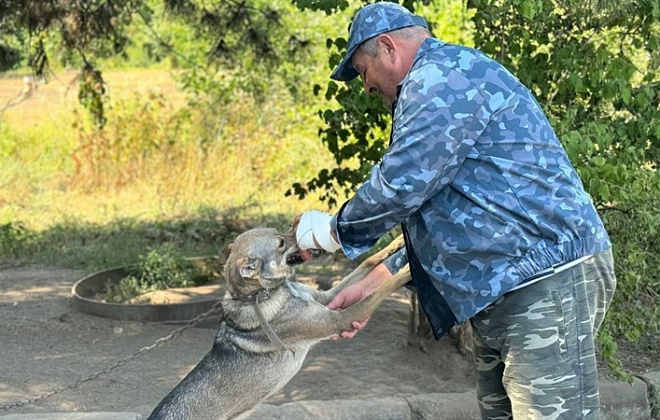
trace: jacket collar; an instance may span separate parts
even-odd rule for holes
[[[410,69],[406,75],[402,80],[397,86],[396,92],[396,96],[391,109],[391,115],[393,115],[396,108],[401,90],[403,85],[409,78],[410,74],[416,66],[421,59],[431,51],[435,50],[447,44],[446,43],[435,38],[429,37],[424,40],[421,45],[417,52]]]

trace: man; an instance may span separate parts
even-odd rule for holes
[[[316,211],[307,212],[293,222],[300,249],[321,248],[333,252],[341,249],[351,259],[367,251],[385,233],[401,223],[407,248],[391,257],[362,282],[347,289],[328,305],[332,310],[346,308],[369,294],[406,263],[410,265],[414,285],[437,340],[458,323],[471,321],[477,377],[477,394],[483,419],[599,419],[599,403],[594,338],[613,295],[615,283],[610,241],[599,216],[543,111],[528,89],[503,67],[478,51],[431,38],[426,21],[396,4],[383,2],[365,6],[357,13],[350,29],[347,53],[331,77],[345,82],[360,75],[366,92],[380,95],[394,116],[389,149],[354,196],[334,216]],[[360,321],[341,336],[351,337],[366,323]]]

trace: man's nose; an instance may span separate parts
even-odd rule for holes
[[[366,81],[363,82],[364,86],[364,90],[367,94],[371,94],[378,93],[377,89],[373,86],[369,85]]]

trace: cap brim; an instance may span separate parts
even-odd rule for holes
[[[428,24],[425,18],[421,17],[422,16],[411,15],[407,23],[402,25],[388,28],[384,28],[361,40],[348,51],[340,63],[330,76],[331,79],[339,81],[349,81],[359,76],[359,73],[353,68],[351,60],[352,57],[359,45],[369,39],[381,34],[382,33],[410,26],[421,26],[428,29]]]
[[[357,48],[357,46],[351,50],[349,50],[340,63],[330,76],[331,79],[339,81],[349,81],[359,76],[359,73],[353,68],[352,64],[351,59],[354,53]]]

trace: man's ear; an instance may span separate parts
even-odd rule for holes
[[[227,261],[229,256],[230,255],[233,248],[233,243],[230,243],[222,250],[218,257],[218,261],[219,263],[224,265]]]
[[[242,278],[258,279],[261,272],[262,262],[260,259],[245,258],[239,262],[239,272]]]
[[[395,52],[396,52],[397,46],[393,38],[389,35],[385,33],[386,34],[380,34],[378,37],[379,50],[379,54],[383,53],[389,55],[387,56],[393,57]]]

